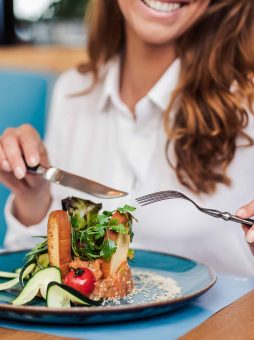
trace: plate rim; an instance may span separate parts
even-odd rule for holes
[[[211,267],[201,262],[194,260],[190,258],[165,252],[143,249],[136,248],[135,250],[156,254],[170,256],[181,259],[195,262],[196,264],[201,265],[207,268],[211,281],[207,286],[193,293],[187,295],[161,301],[148,302],[144,304],[130,305],[107,306],[91,307],[82,307],[60,308],[55,308],[31,306],[25,305],[20,306],[16,306],[9,304],[4,304],[0,303],[0,312],[4,311],[13,312],[18,314],[26,312],[35,314],[35,315],[39,314],[42,315],[42,313],[48,315],[53,314],[58,316],[65,314],[72,314],[76,315],[87,314],[91,315],[100,313],[101,314],[108,314],[116,312],[122,313],[127,312],[136,312],[140,310],[151,308],[158,308],[165,307],[176,304],[180,304],[188,301],[201,295],[211,288],[215,284],[217,280],[217,276],[215,270]],[[31,249],[25,249],[21,250],[15,250],[13,251],[9,250],[5,250],[0,253],[0,259],[2,255],[5,255],[28,251]]]

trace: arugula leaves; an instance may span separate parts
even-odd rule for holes
[[[62,201],[63,209],[69,212],[70,219],[72,226],[72,250],[73,254],[83,260],[92,260],[103,257],[108,262],[117,249],[116,242],[106,237],[110,230],[118,233],[129,234],[131,241],[133,237],[132,224],[133,216],[131,214],[136,208],[126,205],[112,212],[108,211],[98,212],[101,208],[101,204],[96,204],[90,201],[80,199],[73,196]],[[117,219],[112,218],[115,211],[125,215],[128,221],[128,226],[127,229],[124,225],[119,223]]]

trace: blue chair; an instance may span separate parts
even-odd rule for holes
[[[0,72],[0,135],[8,127],[16,127],[22,124],[27,123],[33,125],[43,138],[45,129],[47,110],[52,86],[55,76],[52,74],[46,74],[2,69]],[[3,211],[6,200],[9,194],[9,190],[0,184],[0,247],[2,246],[5,233],[6,227]]]

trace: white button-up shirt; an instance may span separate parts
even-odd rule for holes
[[[144,207],[138,207],[134,199],[142,195],[162,190],[172,189],[183,192],[202,206],[233,212],[240,206],[254,198],[254,147],[238,148],[234,159],[229,166],[228,172],[232,180],[232,186],[217,185],[216,194],[196,196],[180,184],[173,169],[168,165],[165,155],[166,136],[162,124],[162,113],[168,106],[172,92],[175,88],[179,77],[180,61],[176,60],[168,69],[145,97],[138,102],[135,109],[136,119],[119,97],[119,58],[114,58],[103,71],[100,82],[87,95],[71,96],[85,90],[92,82],[91,76],[81,74],[73,69],[60,77],[55,87],[48,127],[46,143],[52,165],[130,193],[127,197],[116,200],[106,200],[102,202],[105,209],[114,209],[126,203],[137,207],[135,215],[139,222],[134,224],[134,247],[161,251],[188,257],[210,265],[217,271],[239,275],[254,275],[254,259],[244,238],[244,234],[240,225],[232,222],[227,222],[202,214],[189,202],[179,199],[164,201]],[[47,217],[36,226],[24,227],[12,214],[12,197],[10,197],[5,210],[8,227],[5,243],[6,247],[12,249],[31,247],[39,241],[31,236],[46,234]],[[77,196],[99,202],[100,200],[80,192],[52,184],[53,201],[50,210],[61,209],[61,199],[70,196]],[[253,120],[251,116],[247,131],[254,137]]]

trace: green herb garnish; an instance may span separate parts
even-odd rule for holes
[[[133,237],[132,224],[132,219],[134,218],[131,213],[136,209],[127,205],[116,210],[121,214],[125,214],[128,220],[128,225],[126,228],[124,225],[119,223],[117,219],[111,219],[114,212],[106,211],[99,213],[102,204],[96,204],[90,201],[80,199],[73,196],[62,201],[63,207],[69,214],[72,227],[72,249],[73,255],[78,257],[82,260],[93,260],[101,257],[107,261],[109,260],[115,252],[117,247],[115,241],[111,240],[107,237],[107,233],[111,230],[118,233],[125,234],[129,234],[131,241]]]
[[[33,260],[37,262],[37,257],[43,253],[46,253],[48,251],[47,238],[46,236],[34,236],[37,237],[44,238],[44,239],[41,243],[37,244],[34,248],[25,255],[25,263],[29,262]]]

